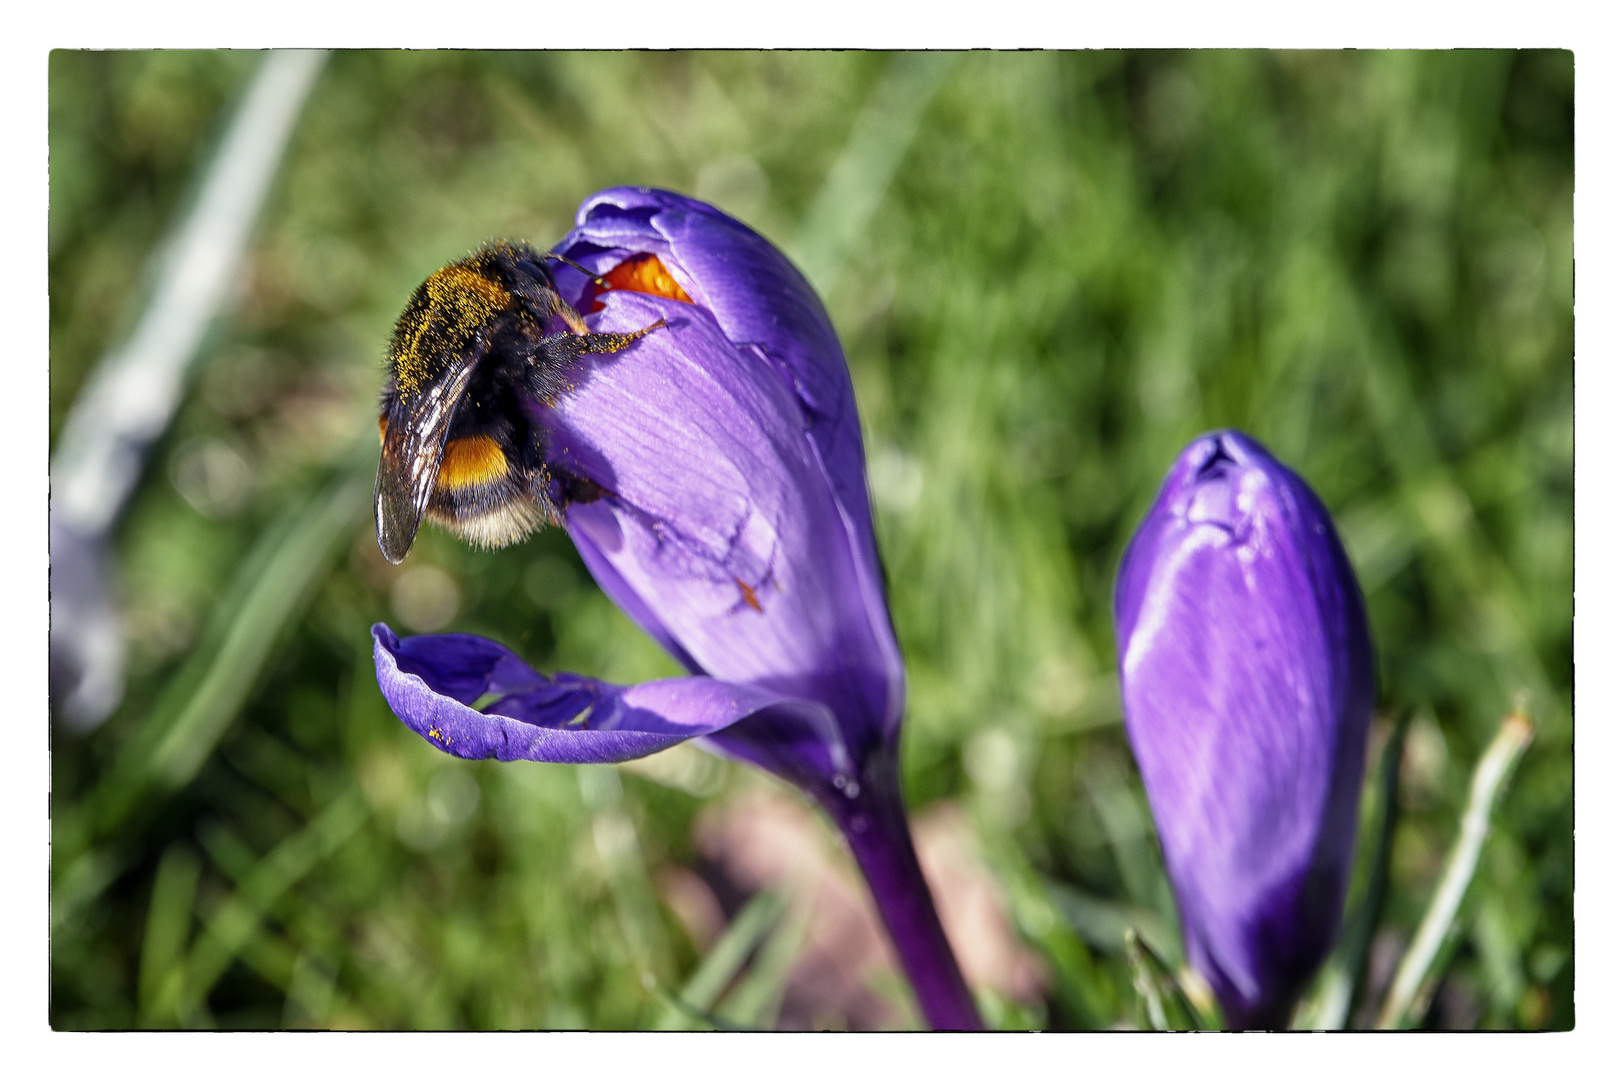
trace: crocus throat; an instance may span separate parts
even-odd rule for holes
[[[692,304],[691,298],[663,265],[656,255],[649,253],[634,256],[622,262],[601,277],[606,286],[593,282],[589,286],[587,313],[602,311],[604,306],[596,299],[603,292],[611,289],[645,293]]]

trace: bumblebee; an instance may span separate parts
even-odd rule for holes
[[[568,387],[570,368],[584,355],[618,352],[665,323],[662,319],[634,333],[590,333],[581,315],[560,296],[547,263],[570,261],[520,244],[495,243],[434,273],[416,290],[396,324],[387,359],[387,374],[380,405],[379,430],[382,447],[374,494],[377,537],[383,556],[396,565],[406,557],[424,517],[479,547],[501,547],[522,539],[542,524],[559,524],[573,480],[553,474],[546,464],[547,433],[524,408],[525,401],[552,404]],[[578,266],[601,289],[609,284]],[[556,318],[565,329],[548,333],[548,325]]]

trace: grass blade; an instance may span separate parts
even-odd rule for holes
[[[1110,973],[1090,948],[1067,923],[1051,887],[1034,868],[1007,833],[983,824],[977,831],[992,870],[1006,888],[1013,920],[1022,937],[1040,952],[1055,977],[1054,1000],[1069,1025],[1084,1031],[1108,1028],[1114,1020],[1116,1000]]]
[[[1377,775],[1377,819],[1375,839],[1365,877],[1367,883],[1353,917],[1349,921],[1321,979],[1315,1004],[1296,1027],[1314,1030],[1344,1030],[1351,1009],[1362,990],[1368,967],[1368,956],[1389,879],[1391,855],[1397,820],[1396,796],[1399,767],[1410,717],[1406,713],[1396,724],[1383,749]]]
[[[185,842],[176,842],[167,849],[159,865],[153,886],[140,959],[138,1002],[143,1026],[158,1026],[154,1019],[173,1015],[174,1004],[182,988],[184,955],[191,927],[193,909],[201,866],[195,853]]]
[[[1519,709],[1503,720],[1498,734],[1481,757],[1474,772],[1468,804],[1461,822],[1460,833],[1416,936],[1402,959],[1376,1022],[1377,1029],[1389,1030],[1416,1023],[1429,1002],[1430,994],[1421,992],[1432,970],[1472,878],[1489,829],[1490,817],[1495,801],[1533,735],[1532,724]]]
[[[1172,1029],[1166,1002],[1162,992],[1163,981],[1157,977],[1159,973],[1151,966],[1148,953],[1134,929],[1130,927],[1124,931],[1124,948],[1133,984],[1148,1027],[1152,1030],[1167,1031]]]
[[[809,928],[811,912],[809,905],[799,905],[795,911],[780,921],[760,949],[757,959],[727,996],[719,1015],[739,1027],[755,1029],[772,1027],[776,1020],[795,961],[799,956]]]
[[[135,810],[152,811],[152,791],[174,791],[195,776],[235,718],[273,654],[273,647],[288,624],[301,612],[369,503],[371,466],[343,474],[320,499],[294,509],[266,531],[238,569],[231,586],[216,607],[205,641],[219,644],[199,649],[170,683],[158,705],[88,798],[52,821],[53,865],[52,926],[60,928],[110,884],[131,855],[96,842],[121,829]]]
[[[1209,1002],[1198,1004],[1180,976],[1141,936],[1134,927],[1128,927],[1123,934],[1124,950],[1130,975],[1142,1012],[1142,1018],[1150,1029],[1159,1031],[1220,1030],[1222,1025]]]
[[[149,442],[163,433],[180,399],[186,372],[209,325],[232,287],[247,239],[301,107],[326,54],[318,51],[269,51],[209,166],[198,199],[175,235],[162,247],[152,295],[129,340],[104,359],[80,394],[63,429],[52,463],[53,512],[63,514],[66,523],[85,536],[105,534],[139,477],[141,456]]]
[[[819,293],[826,298],[836,283],[848,255],[877,210],[916,133],[925,109],[957,59],[957,54],[934,52],[910,52],[897,54],[854,125],[846,143],[810,207],[790,253]]]
[[[667,1008],[655,1026],[659,1030],[688,1030],[693,1012],[708,1013],[758,945],[779,922],[787,904],[786,897],[773,890],[766,890],[757,894],[742,908],[673,1001],[667,1003]]]
[[[1178,951],[1175,932],[1167,927],[1158,915],[1140,906],[1100,898],[1057,882],[1049,881],[1046,886],[1055,906],[1064,916],[1068,924],[1087,942],[1097,948],[1121,955],[1124,948],[1124,934],[1130,928],[1161,955],[1175,955]]]
[[[206,641],[218,642],[212,650],[205,645],[173,680],[160,705],[103,782],[95,798],[94,836],[111,832],[153,787],[171,791],[187,783],[206,761],[255,686],[284,628],[300,613],[369,503],[371,464],[339,478],[322,497],[289,512],[267,532],[243,562],[230,589],[218,605]]]
[[[176,1014],[183,1023],[195,1023],[205,999],[228,966],[260,931],[262,918],[271,905],[354,834],[367,819],[369,811],[358,789],[351,788],[332,802],[303,829],[274,848],[247,877],[233,896],[212,916],[187,959],[184,990],[176,1006]]]

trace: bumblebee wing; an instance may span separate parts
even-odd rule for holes
[[[399,564],[409,552],[435,486],[453,416],[467,388],[478,359],[472,356],[454,362],[441,377],[408,398],[395,396],[386,405],[382,421],[382,447],[374,494],[376,531],[381,552],[390,563]]]

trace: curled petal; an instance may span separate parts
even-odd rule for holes
[[[604,295],[595,326],[611,332],[665,318],[666,326],[620,355],[598,361],[569,393],[537,417],[551,429],[551,462],[562,471],[590,481],[603,495],[568,506],[567,525],[588,566],[611,597],[695,672],[825,703],[838,718],[854,753],[883,739],[899,717],[899,661],[882,598],[876,600],[815,447],[805,437],[805,417],[789,386],[730,342],[707,310],[675,300],[618,290]]]
[[[1181,455],[1125,555],[1117,583],[1116,614],[1121,681],[1128,735],[1141,770],[1183,919],[1190,958],[1215,987],[1234,1025],[1272,1026],[1283,1022],[1296,993],[1327,953],[1337,929],[1352,851],[1366,735],[1375,700],[1374,660],[1360,591],[1326,510],[1308,486],[1255,442],[1234,431],[1200,438]]]
[[[743,224],[699,200],[656,189],[624,187],[602,191],[588,198],[577,211],[577,226],[559,249],[600,273],[632,253],[656,253],[698,306],[710,311],[728,339],[738,345],[757,344],[772,361],[787,368],[800,397],[825,433],[818,436],[833,452],[826,454],[839,481],[852,481],[852,510],[867,514],[860,433],[849,375],[838,339],[816,292],[777,248]]]
[[[623,687],[571,674],[542,676],[498,643],[470,635],[454,634],[399,638],[384,624],[372,627],[378,683],[393,712],[411,729],[443,751],[464,758],[582,763],[615,762],[645,756],[689,739],[719,732],[742,720],[767,718],[796,731],[831,731],[834,723],[826,708],[816,703],[702,677],[670,679]],[[494,698],[481,708],[474,707],[486,697]]]
[[[642,315],[632,299],[665,316],[672,331],[665,339],[678,351],[688,349],[731,402],[724,418],[703,415],[693,407],[713,404],[711,396],[665,402],[667,416],[686,410],[692,422],[711,430],[712,452],[727,454],[731,437],[760,415],[746,398],[733,393],[742,381],[774,399],[769,412],[776,455],[796,459],[787,476],[801,491],[826,490],[809,516],[817,518],[814,545],[837,551],[845,566],[825,584],[843,590],[836,594],[841,637],[866,654],[856,670],[858,685],[825,699],[862,742],[872,730],[893,738],[903,710],[904,673],[889,618],[871,520],[860,431],[848,370],[835,332],[815,292],[781,252],[749,228],[708,205],[673,193],[645,188],[615,188],[588,198],[577,213],[577,227],[557,249],[600,274],[644,254],[656,255],[690,302],[611,292],[598,298],[608,309],[591,318],[603,329],[621,329]],[[771,664],[775,673],[835,689],[836,683],[820,674],[825,669],[850,682],[849,657],[828,657],[809,668],[788,654]],[[669,624],[663,598],[645,594],[643,606],[696,661],[705,648]],[[748,607],[767,605],[754,580],[739,574],[734,596]],[[587,280],[567,269],[560,270],[560,288],[587,292]],[[709,673],[754,681],[759,670],[717,670],[700,660]],[[642,588],[630,575],[620,581],[630,593]],[[736,509],[724,519],[735,526],[742,516]],[[798,450],[787,445],[792,437],[808,445]],[[701,477],[695,473],[684,486],[691,489]],[[657,638],[660,631],[639,618]],[[708,468],[709,456],[695,463]]]

